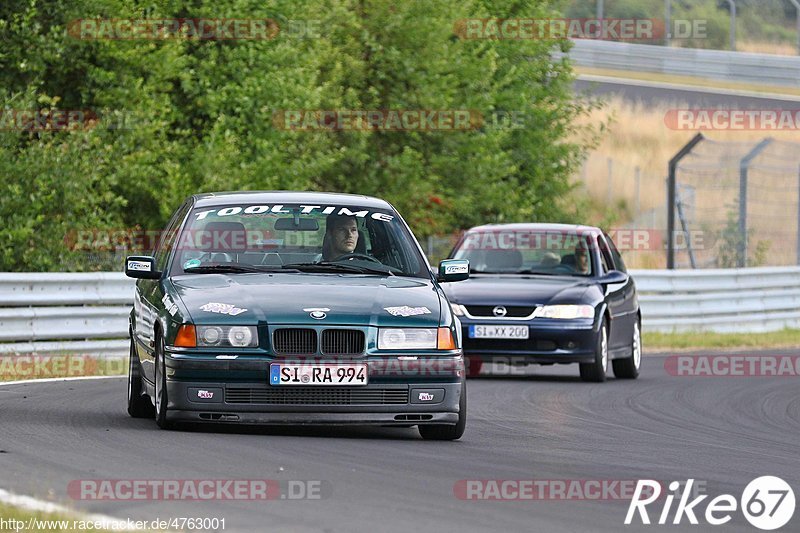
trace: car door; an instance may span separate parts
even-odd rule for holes
[[[608,285],[607,290],[609,301],[609,308],[613,307],[612,316],[613,322],[610,335],[609,344],[612,349],[629,346],[633,335],[633,328],[636,318],[637,304],[635,294],[635,286],[633,280],[629,277],[625,283]],[[601,253],[609,268],[626,273],[626,268],[622,259],[612,240],[607,234],[598,236],[598,243]]]
[[[163,295],[163,280],[167,275],[168,261],[175,241],[182,223],[191,205],[187,202],[178,209],[170,220],[159,240],[153,253],[156,263],[156,269],[164,273],[161,280],[139,280],[136,285],[136,291],[134,305],[136,324],[134,333],[139,347],[139,355],[143,376],[150,382],[154,382],[154,365],[155,327],[160,313],[164,311]]]

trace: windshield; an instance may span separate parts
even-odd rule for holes
[[[268,205],[243,204],[205,207],[192,210],[176,243],[171,268],[171,275],[190,273],[243,273],[284,271],[346,274],[395,275],[429,277],[428,269],[414,239],[396,213],[390,210],[368,209],[360,206]]]
[[[458,245],[452,256],[457,259],[468,259],[470,263],[470,272],[477,273],[512,274],[516,273],[550,275],[591,276],[596,267],[591,252],[589,236],[573,231],[561,231],[494,230],[468,232]]]

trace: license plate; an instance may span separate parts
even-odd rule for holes
[[[529,328],[525,326],[495,325],[469,325],[469,338],[484,338],[507,339],[529,339]]]
[[[270,367],[269,384],[275,386],[297,386],[366,385],[368,381],[368,372],[366,364],[294,364],[272,363]]]

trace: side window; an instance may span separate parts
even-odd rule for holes
[[[602,271],[601,274],[604,274],[614,269],[614,263],[610,254],[604,238],[602,236],[598,236],[597,241],[599,247],[601,262]]]
[[[176,238],[181,225],[189,209],[190,204],[186,203],[179,208],[170,221],[160,239],[154,255],[157,269],[163,272],[166,267],[166,263],[169,257],[172,246]]]
[[[612,239],[605,233],[605,238],[608,244],[612,258],[615,265],[616,269],[622,272],[627,272],[626,267],[622,258]]]

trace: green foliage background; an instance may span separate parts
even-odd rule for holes
[[[584,156],[576,121],[587,109],[572,100],[570,65],[550,60],[551,49],[568,44],[545,41],[464,41],[453,35],[454,24],[459,18],[557,16],[550,2],[533,0],[429,0],[395,2],[387,0],[138,0],[4,0],[0,7],[0,99],[7,110],[93,109],[116,124],[77,131],[0,131],[0,271],[121,269],[68,248],[64,237],[81,229],[160,228],[185,196],[199,191],[280,189],[354,192],[384,197],[399,209],[419,238],[493,221],[563,220],[571,216],[563,200],[570,190],[569,177]],[[513,112],[525,118],[523,129],[488,127],[468,132],[288,132],[273,127],[272,112],[285,109],[476,109],[489,116],[494,112]],[[289,20],[316,21],[318,35],[281,34],[269,41],[131,40],[79,40],[66,33],[67,24],[77,18],[272,18],[285,28]]]

